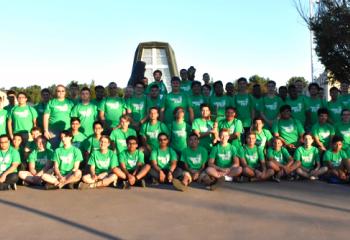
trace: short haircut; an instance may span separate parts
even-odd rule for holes
[[[2,134],[1,136],[0,134],[0,139],[3,138],[8,138],[6,139],[10,140],[10,138],[8,134]]]
[[[99,89],[103,89],[104,91],[105,87],[101,85],[97,85],[97,87],[96,85],[94,89],[95,91]]]
[[[79,121],[77,122],[81,123],[80,119],[77,117],[71,117],[70,123],[72,123],[76,121]]]
[[[191,132],[188,137],[188,138],[195,137],[198,139],[199,139],[198,135],[196,133],[192,132]]]
[[[273,84],[275,86],[276,86],[276,82],[272,80],[268,80],[270,81],[267,81],[266,85]]]
[[[41,94],[46,93],[47,93],[51,94],[50,90],[48,88],[44,88],[41,90]]]
[[[325,114],[329,115],[329,112],[327,108],[319,108],[317,112],[317,115],[320,116],[321,114]]]
[[[174,75],[171,79],[171,83],[174,82],[181,82],[181,79],[179,77],[175,76]]]
[[[320,88],[318,84],[319,83],[312,82],[314,83],[310,83],[308,86],[308,88],[309,92],[311,88],[314,87],[316,87],[319,91]]]
[[[331,87],[329,91],[332,92],[330,91],[335,91],[339,92],[339,89],[337,87],[333,86],[334,87]]]
[[[332,138],[331,143],[334,144],[337,142],[342,142],[343,141],[343,137],[339,136],[340,135],[336,135]]]
[[[127,137],[126,141],[128,144],[131,140],[135,140],[138,145],[138,138],[135,136],[129,136],[130,137]]]
[[[91,92],[90,88],[86,87],[83,87],[80,92],[87,91],[90,93],[91,93]]]
[[[156,110],[159,114],[159,108],[157,107],[151,107],[149,110],[149,114],[151,111],[152,110]]]
[[[26,93],[22,91],[20,91],[19,93],[18,91],[17,97],[17,99],[19,95],[23,95],[27,98],[28,98]]]
[[[292,111],[290,110],[292,110],[290,105],[282,105],[280,108],[279,112],[281,113],[285,111],[286,110]]]
[[[100,125],[103,129],[103,123],[100,121],[98,120],[93,123],[93,129],[96,125]]]
[[[211,86],[209,84],[206,84],[202,85],[202,88],[206,88],[210,91],[211,90]]]
[[[168,140],[169,138],[168,134],[164,133],[166,132],[160,132],[158,135],[157,139],[159,140],[161,136],[165,136]]]
[[[175,116],[179,110],[183,110],[184,112],[184,108],[180,106],[176,107],[173,111],[173,115]]]
[[[191,84],[191,88],[192,88],[197,85],[201,86],[201,82],[195,80],[195,82],[194,80]]]
[[[158,70],[155,70],[153,73],[153,77],[156,73],[160,73],[158,74],[162,75],[162,71]]]
[[[107,139],[110,144],[111,142],[111,140],[109,136],[107,135],[102,135],[100,138],[100,140],[103,138]]]
[[[264,123],[265,122],[263,118],[259,116],[257,117],[255,117],[253,121],[254,123],[259,120],[263,122]]]
[[[126,121],[131,122],[132,118],[128,115],[123,115],[119,118],[121,119],[128,120]]]
[[[150,87],[150,89],[159,89],[159,86],[156,84],[152,84]]]
[[[219,85],[223,86],[223,84],[221,80],[217,80],[219,81],[215,81],[213,84],[213,86],[214,88]]]
[[[63,134],[68,137],[73,137],[72,132],[68,130],[64,130],[60,133]]]
[[[248,83],[247,79],[243,77],[242,77],[238,79],[237,82],[238,83],[243,82]]]
[[[16,95],[16,92],[13,90],[9,90],[6,92],[7,96],[12,95]]]
[[[236,114],[236,108],[232,106],[228,106],[225,108],[225,112],[229,110],[233,110]]]
[[[134,87],[136,87],[138,85],[142,85],[143,88],[145,88],[145,85],[143,81],[137,81],[136,83],[135,81]]]
[[[343,110],[342,108],[341,115],[345,114],[343,113],[347,111],[350,112],[350,110],[346,108],[344,108]]]
[[[205,103],[203,103],[200,105],[200,109],[201,111],[204,107],[208,107],[210,110],[209,104]]]
[[[32,128],[31,131],[31,132],[36,131],[40,131],[38,132],[42,133],[42,129],[39,127],[36,126]]]

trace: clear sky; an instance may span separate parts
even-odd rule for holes
[[[197,70],[196,79],[200,80],[203,73],[208,72],[214,80],[232,81],[242,76],[247,77],[256,74],[273,79],[281,86],[292,76],[303,76],[310,81],[309,31],[294,7],[293,0],[214,0],[178,0],[174,1],[154,0],[141,1],[137,0],[120,1],[116,0],[49,0],[0,0],[0,87],[23,86],[37,84],[44,87],[56,83],[66,84],[75,79],[81,83],[90,83],[93,78],[97,84],[107,85],[109,81],[116,81],[120,87],[124,87],[129,79],[135,50],[139,42],[150,41],[164,41],[170,43],[174,51],[179,69],[194,65]]]

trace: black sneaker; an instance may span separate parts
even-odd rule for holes
[[[59,188],[59,187],[49,183],[46,183],[44,187],[46,191],[47,190],[54,190]]]
[[[172,183],[173,183],[174,188],[178,190],[183,192],[187,190],[187,186],[184,185],[181,181],[177,179],[173,179]]]
[[[127,190],[131,188],[131,187],[128,181],[123,181],[122,184],[122,189],[126,189]]]
[[[278,183],[280,183],[281,179],[280,181],[280,177],[279,179],[278,177],[274,175],[273,177],[272,175],[272,180]]]
[[[141,179],[140,181],[140,185],[142,188],[146,188],[147,186],[146,187],[146,183],[145,179]]]
[[[151,185],[156,186],[160,185],[159,184],[159,182],[156,178],[152,178],[152,180]]]
[[[225,182],[225,177],[221,177],[219,178],[211,185],[210,186],[210,190],[213,191],[217,189],[219,187]]]
[[[9,184],[10,189],[14,190],[15,192],[17,189],[17,184],[15,183],[11,184]]]

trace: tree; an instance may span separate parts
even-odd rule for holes
[[[324,65],[326,70],[330,72],[329,76],[334,76],[335,79],[341,82],[350,82],[350,0],[319,0],[317,6],[314,16],[308,18],[303,9],[299,0],[297,7],[298,11],[307,23],[309,28],[313,31],[314,35],[315,51],[319,58],[320,62]]]
[[[296,81],[301,81],[303,83],[303,87],[304,89],[307,88],[308,84],[308,81],[303,77],[291,77],[287,82],[286,86],[288,87],[289,85],[294,84],[295,84]]]
[[[264,95],[267,91],[267,87],[266,86],[267,82],[271,80],[272,79],[262,77],[258,75],[254,75],[250,77],[248,81],[249,81],[249,89],[250,93],[254,84],[259,84],[261,88],[261,91]]]

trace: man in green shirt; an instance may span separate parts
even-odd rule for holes
[[[289,85],[288,88],[289,98],[287,98],[286,104],[288,104],[291,108],[291,113],[293,118],[298,120],[303,124],[301,125],[305,125],[306,117],[307,106],[303,96],[299,96],[298,93],[296,86],[292,84],[293,85]]]
[[[197,134],[191,133],[189,137],[189,147],[184,150],[179,161],[183,162],[184,168],[183,177],[181,181],[177,179],[173,179],[173,184],[174,188],[180,191],[186,191],[188,186],[191,182],[196,181],[200,182],[207,176],[204,172],[206,163],[208,160],[208,154],[207,150],[200,146],[199,145],[199,139]]]
[[[225,115],[225,111],[226,107],[234,105],[233,104],[232,99],[224,94],[223,85],[222,81],[216,81],[213,85],[214,90],[214,94],[209,98],[209,104],[213,119],[217,121],[224,119]]]
[[[317,146],[321,154],[331,147],[330,142],[334,135],[335,135],[335,131],[333,125],[329,124],[328,121],[328,110],[325,108],[320,108],[318,111],[318,123],[312,126],[311,132]]]
[[[263,97],[262,98],[260,104],[260,114],[266,124],[266,127],[271,130],[273,123],[274,120],[278,118],[279,113],[279,109],[282,105],[282,101],[279,96],[276,95],[276,84],[274,81],[270,80],[271,81],[268,81],[266,85],[267,87],[267,94]]]
[[[333,124],[336,124],[341,121],[341,112],[344,107],[344,106],[341,100],[338,96],[339,95],[339,91],[337,87],[332,87],[330,90],[330,94],[331,100],[326,103],[326,106],[329,112],[329,122]]]
[[[272,144],[270,142],[273,137],[270,131],[269,130],[264,128],[264,121],[262,117],[256,117],[253,122],[252,128],[251,128],[254,133],[255,131],[256,137],[256,144],[259,148],[263,149],[263,152],[266,153],[266,148]]]
[[[146,97],[144,94],[144,83],[142,82],[136,82],[134,88],[135,88],[134,95],[126,101],[127,113],[130,115],[132,120],[131,125],[136,131],[140,130],[141,123],[142,124],[147,120],[146,101]]]
[[[164,98],[161,99],[160,96],[159,89],[158,85],[154,85],[150,87],[150,92],[148,96],[147,95],[146,104],[146,113],[149,113],[150,108],[155,107],[159,109],[162,109],[164,106]]]
[[[318,94],[319,90],[319,85],[316,83],[314,82],[309,84],[308,88],[310,96],[308,99],[307,104],[307,114],[306,125],[307,129],[311,129],[312,126],[318,122],[318,116],[317,112],[320,108],[324,108],[326,105],[324,100],[318,97],[320,96]]]
[[[142,187],[146,187],[146,184],[144,178],[150,170],[151,168],[149,164],[145,164],[144,160],[144,156],[143,152],[138,149],[138,140],[136,136],[129,136],[126,141],[127,143],[127,150],[123,151],[119,156],[119,164],[121,169],[123,173],[119,177],[123,180],[123,188],[127,189],[131,186],[134,186],[138,181]]]
[[[146,90],[146,94],[149,94],[150,92],[150,90],[153,85],[157,85],[159,87],[160,95],[160,99],[162,99],[168,92],[166,86],[161,78],[162,78],[162,72],[159,70],[155,70],[153,73],[154,81],[148,85],[147,89]]]
[[[205,103],[205,99],[201,91],[201,83],[198,81],[193,81],[191,86],[192,94],[190,97],[190,103],[193,110],[194,118],[195,119],[200,117],[201,116],[200,105],[204,103]]]
[[[230,134],[230,137],[229,142],[238,149],[240,148],[242,144],[241,139],[241,134],[243,134],[243,126],[241,120],[237,119],[236,116],[236,109],[233,107],[228,106],[230,107],[226,107],[225,114],[225,119],[219,121],[218,126],[219,131],[223,129],[228,129]]]
[[[16,92],[12,90],[8,90],[6,93],[8,101],[9,102],[7,106],[4,107],[5,110],[9,113],[10,113],[12,109],[16,104],[17,99],[16,98]]]
[[[96,98],[91,100],[91,103],[95,105],[96,105],[97,109],[100,109],[100,106],[103,101],[103,100],[105,97],[105,87],[101,85],[97,85],[96,87],[95,85],[94,91],[95,89],[95,94]]]
[[[170,124],[168,126],[169,131],[170,135],[170,147],[176,151],[179,156],[183,150],[187,148],[187,142],[188,136],[191,131],[191,126],[185,122],[184,117],[185,117],[185,113],[183,108],[181,107],[177,107],[174,111],[174,116],[175,120]]]
[[[72,145],[80,149],[80,148],[87,137],[86,135],[81,132],[80,131],[81,127],[81,123],[79,118],[77,117],[72,117],[71,120],[71,127],[70,131],[72,132],[73,139],[72,137]]]
[[[11,189],[11,187],[15,190],[17,189],[16,184],[18,180],[18,178],[17,169],[21,162],[20,156],[19,152],[12,147],[10,145],[10,140],[8,136],[9,135],[1,135],[0,138],[0,190],[7,190]]]
[[[239,159],[237,153],[237,149],[228,142],[230,135],[228,129],[221,129],[219,135],[220,139],[220,143],[213,147],[210,153],[209,157],[208,166],[205,171],[211,177],[215,179],[215,180],[211,186],[211,190],[214,190],[223,180],[232,181],[232,177],[238,177],[242,174],[242,169],[240,166]]]
[[[190,94],[191,90],[191,85],[193,81],[188,80],[188,74],[186,69],[181,69],[180,71],[181,83],[180,87],[181,91],[182,92],[186,94]]]
[[[320,160],[319,152],[317,148],[313,146],[312,145],[314,141],[312,135],[308,133],[305,133],[303,138],[304,142],[303,146],[298,147],[294,155],[294,160],[301,163],[299,167],[298,167],[296,171],[298,175],[302,177],[307,179],[314,180],[318,179],[318,177],[326,173],[328,169],[327,167],[321,167]]]
[[[85,139],[81,146],[81,150],[83,154],[84,160],[84,161],[82,165],[85,165],[90,156],[90,154],[94,151],[98,150],[100,146],[100,139],[104,130],[103,127],[103,123],[99,121],[95,121],[93,124],[94,134]]]
[[[87,87],[83,87],[80,92],[80,99],[81,101],[76,104],[73,108],[71,113],[71,117],[78,117],[80,120],[80,132],[87,136],[89,136],[94,133],[93,132],[93,123],[97,118],[97,106],[90,101],[91,93],[90,89]]]
[[[350,147],[350,110],[346,109],[343,109],[341,113],[341,115],[342,121],[336,124],[335,127],[336,135],[341,136],[343,139],[343,149],[347,151]]]
[[[173,149],[169,147],[169,136],[165,133],[160,133],[158,136],[159,148],[152,150],[150,158],[151,168],[149,173],[155,183],[163,183],[167,182],[171,183],[173,180],[182,176],[182,170],[179,168],[177,168],[177,164],[178,158],[176,153]]]
[[[34,107],[37,112],[38,115],[37,120],[37,126],[43,129],[43,116],[47,105],[51,98],[51,94],[49,89],[47,88],[45,88],[41,90],[41,101],[37,104]]]
[[[123,151],[127,149],[126,139],[130,136],[137,136],[137,134],[135,130],[131,128],[129,128],[129,125],[131,121],[131,118],[127,115],[125,115],[120,118],[120,124],[118,128],[114,129],[110,135],[110,138],[112,142],[112,149],[116,149],[117,154],[119,154],[123,152]]]
[[[79,169],[80,162],[84,160],[80,150],[72,145],[72,139],[73,137],[70,131],[65,130],[61,134],[62,138],[63,146],[56,149],[54,152],[53,160],[54,164],[54,174],[52,175],[47,173],[43,174],[42,179],[46,184],[46,189],[50,189],[63,188],[66,184],[70,189],[74,189],[74,183],[79,182],[82,176],[82,172]]]
[[[7,120],[8,114],[7,110],[3,109],[3,98],[0,97],[0,135],[8,134],[7,133]]]
[[[27,184],[38,185],[42,185],[42,175],[47,172],[52,168],[53,164],[52,160],[53,158],[53,151],[47,148],[47,139],[41,135],[37,137],[34,140],[37,147],[31,152],[27,160],[28,164],[28,171],[19,171],[19,178],[23,180]]]
[[[107,135],[103,135],[100,139],[100,148],[98,151],[94,151],[91,155],[88,162],[89,168],[89,173],[83,176],[78,188],[82,190],[85,189],[99,188],[108,186],[112,183],[117,181],[119,175],[123,176],[123,172],[118,168],[119,164],[118,162],[117,155],[111,150],[109,148],[111,141]]]

